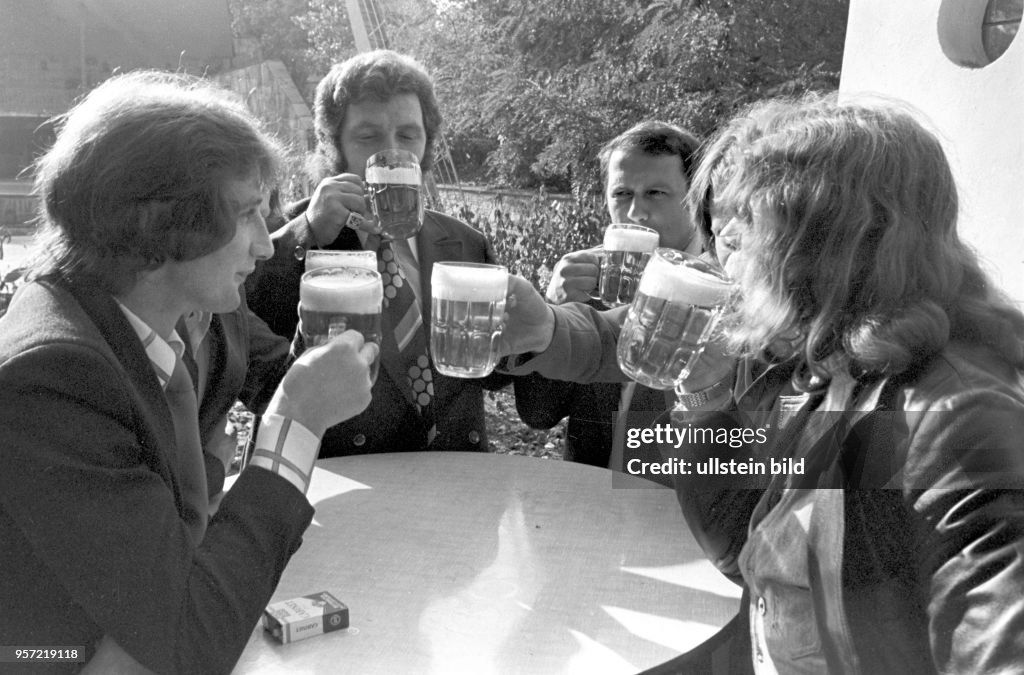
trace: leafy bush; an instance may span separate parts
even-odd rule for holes
[[[489,213],[484,213],[453,197],[442,195],[439,209],[464,221],[485,234],[493,245],[497,258],[513,272],[532,282],[543,293],[555,264],[566,253],[596,245],[601,242],[602,230],[607,218],[603,207],[598,200],[586,197],[569,199],[554,198],[541,189],[523,206],[507,205],[498,199]]]
[[[446,122],[445,134],[453,161],[463,179],[521,188],[591,191],[600,184],[595,157],[602,143],[643,119],[664,119],[705,136],[741,106],[767,96],[837,88],[850,0],[472,0],[383,0],[361,4],[373,46],[389,45],[418,57],[433,76]],[[310,75],[316,81],[332,65],[357,53],[346,5],[335,0],[229,0],[236,34],[257,39],[266,57],[282,59],[308,98]]]
[[[484,178],[496,184],[518,187],[546,186],[550,189],[592,191],[600,185],[595,158],[601,144],[639,121],[656,118],[679,124],[704,137],[741,106],[767,96],[837,88],[849,0],[593,0],[475,0],[471,2],[436,3],[433,20],[400,21],[400,13],[392,13],[393,37],[426,64],[436,81],[454,162],[461,175]]]

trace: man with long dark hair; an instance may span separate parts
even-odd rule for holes
[[[97,87],[60,120],[56,141],[34,166],[41,224],[38,258],[0,325],[0,642],[7,645],[67,646],[79,649],[67,662],[30,665],[70,673],[85,661],[93,672],[227,673],[234,666],[314,512],[305,495],[322,433],[331,425],[359,413],[369,402],[369,364],[377,350],[353,330],[301,356],[286,373],[275,370],[288,360],[277,353],[252,386],[266,386],[265,411],[251,462],[210,518],[210,483],[224,476],[208,472],[198,403],[210,396],[234,401],[242,387],[245,365],[225,365],[239,379],[226,379],[216,366],[224,355],[203,350],[214,331],[229,330],[242,360],[252,354],[241,286],[257,262],[273,252],[264,220],[268,187],[274,183],[280,150],[239,103],[207,83],[183,76],[143,72],[114,77]]]
[[[710,208],[704,234],[736,285],[722,317],[723,334],[679,388],[680,402],[670,415],[679,442],[661,446],[674,467],[738,462],[776,468],[742,476],[675,470],[677,495],[690,528],[718,569],[747,589],[752,664],[757,672],[922,673],[1012,672],[1018,669],[1024,648],[1024,462],[1020,449],[1024,416],[1024,316],[990,284],[975,255],[957,234],[959,207],[955,181],[942,144],[911,111],[899,103],[828,98],[763,102],[739,115],[716,136],[702,160],[689,196],[692,209]],[[523,279],[514,279],[508,352],[537,352],[520,365],[571,379],[600,379],[613,371],[616,326],[598,312],[580,312],[578,306],[549,307]],[[717,429],[729,443],[686,441],[689,428]]]

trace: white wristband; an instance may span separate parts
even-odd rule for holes
[[[265,414],[261,420],[250,464],[263,468],[279,475],[289,481],[304,493],[308,490],[311,474],[319,449],[320,439],[301,424],[289,418],[276,414]]]

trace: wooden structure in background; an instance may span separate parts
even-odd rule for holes
[[[45,121],[67,110],[77,98],[115,72],[143,68],[178,70],[196,74],[213,73],[229,67],[233,48],[227,1],[187,0],[0,0],[0,225],[23,230],[32,213],[32,200],[26,195],[29,178],[24,172],[33,160],[53,140],[53,133]]]

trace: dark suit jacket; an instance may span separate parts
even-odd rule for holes
[[[616,415],[620,405],[623,383],[601,383],[583,384],[549,379],[535,373],[515,379],[514,387],[517,410],[523,422],[535,429],[549,429],[568,416],[564,459],[596,466],[608,467],[613,443]],[[666,409],[665,394],[637,384],[629,410],[636,414],[626,415],[625,424],[629,426],[644,427]],[[649,461],[659,461],[652,453]],[[623,467],[611,467],[619,470]]]
[[[505,360],[505,371],[514,375],[517,409],[524,421],[533,426],[543,428],[552,426],[566,414],[572,414],[567,445],[571,443],[573,458],[581,451],[589,463],[608,462],[613,431],[613,415],[618,408],[622,383],[629,380],[618,367],[616,349],[618,336],[628,307],[605,310],[583,303],[572,302],[554,307],[555,329],[549,346],[543,353],[516,355]],[[626,427],[647,428],[667,406],[666,392],[655,391],[638,385],[625,423]],[[634,458],[646,462],[658,462],[662,459],[656,449],[645,444],[636,449],[624,448],[623,464]],[[657,475],[646,475],[649,479],[669,486],[669,478]],[[622,466],[611,467],[623,471]]]
[[[0,643],[10,645],[78,645],[91,657],[96,641],[106,633],[146,667],[159,672],[196,673],[230,672],[312,517],[313,509],[299,491],[282,478],[258,468],[245,471],[222,502],[201,543],[196,545],[181,519],[180,464],[169,407],[141,343],[110,295],[97,289],[71,289],[42,280],[23,287],[0,323],[0,566]],[[68,672],[62,663],[54,671]]]
[[[211,496],[223,490],[225,466],[213,452],[224,433],[226,415],[237,400],[241,400],[247,409],[259,416],[263,413],[291,361],[289,341],[272,332],[268,326],[245,305],[244,294],[242,305],[234,312],[214,315],[205,339],[210,347],[206,387],[199,408],[200,433],[204,449],[208,485]],[[193,372],[193,382],[198,381]],[[191,350],[186,339],[187,350]]]
[[[320,457],[383,452],[427,450],[427,428],[412,401],[403,365],[386,313],[381,346],[381,368],[372,392],[372,403],[362,414],[328,430],[321,445]],[[304,251],[316,246],[303,213],[309,201],[305,200],[286,209],[289,223],[272,234],[276,254],[271,259],[261,263],[246,284],[249,306],[279,335],[291,338],[298,322],[299,284],[304,268]],[[508,376],[496,374],[479,380],[446,377],[434,371],[435,398],[433,406],[437,435],[430,448],[454,451],[486,451],[487,441],[483,403],[483,389],[498,389],[512,381]],[[456,219],[428,210],[417,242],[425,325],[429,320],[430,279],[433,263],[439,261],[496,262],[493,252],[484,235]],[[355,231],[345,228],[327,250],[360,250],[361,246]]]

